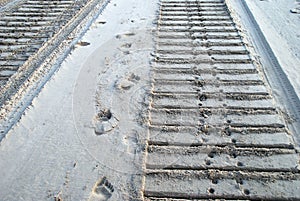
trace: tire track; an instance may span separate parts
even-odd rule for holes
[[[152,64],[152,83],[151,100],[149,108],[149,134],[145,166],[144,187],[144,200],[200,200],[213,199],[236,200],[295,200],[300,199],[299,188],[300,183],[299,164],[299,156],[285,123],[274,102],[273,98],[263,77],[257,69],[223,0],[200,0],[196,1],[174,0],[161,0],[156,39],[156,50]]]
[[[300,102],[299,98],[289,80],[278,61],[265,37],[251,12],[247,5],[246,1],[237,1],[246,17],[245,25],[250,28],[248,30],[252,37],[256,48],[261,57],[261,61],[263,65],[269,82],[272,87],[276,89],[279,93],[276,98],[282,103],[285,109],[293,119],[293,122],[288,125],[295,135],[295,139],[299,147],[300,143],[300,136],[298,131],[300,130]]]

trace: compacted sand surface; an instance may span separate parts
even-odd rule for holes
[[[254,16],[265,36],[278,60],[284,71],[287,75],[295,90],[300,97],[300,78],[299,80],[300,73],[299,69],[300,61],[300,15],[296,13],[291,13],[290,10],[299,7],[299,2],[294,0],[283,1],[279,0],[255,1],[248,0],[247,3]]]

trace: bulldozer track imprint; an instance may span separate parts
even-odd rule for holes
[[[1,118],[0,127],[0,142],[5,136],[9,129],[18,121],[26,107],[30,104],[32,100],[39,92],[44,85],[58,68],[60,64],[66,56],[74,48],[80,46],[87,46],[91,43],[78,40],[87,29],[89,24],[93,21],[94,15],[99,15],[109,2],[109,0],[81,0],[77,1],[63,0],[44,1],[32,0],[23,0],[10,3],[0,9],[0,60],[0,114]]]
[[[152,62],[152,84],[151,99],[149,109],[149,133],[144,176],[144,200],[202,200],[211,199],[240,200],[300,200],[300,192],[299,155],[293,140],[290,135],[284,119],[274,103],[272,95],[264,79],[246,46],[241,35],[232,18],[226,4],[223,0],[161,0],[155,36],[156,50]]]
[[[160,0],[155,32],[150,29],[120,33],[101,47],[100,55],[109,55],[100,59],[106,67],[100,74],[96,94],[96,113],[91,126],[82,122],[84,129],[92,128],[98,140],[91,149],[86,149],[90,156],[97,161],[111,172],[130,175],[131,179],[124,186],[132,192],[139,188],[134,194],[139,196],[138,200],[151,201],[225,200],[264,200],[269,201],[300,200],[300,171],[299,148],[295,141],[297,133],[293,133],[299,126],[299,101],[275,57],[259,29],[245,1],[239,1],[257,34],[251,37],[260,40],[262,53],[261,58],[268,56],[274,70],[275,81],[279,79],[280,93],[294,116],[279,109],[256,56],[243,37],[244,35],[225,0]],[[93,42],[78,40],[96,17],[111,0],[44,0],[24,0],[8,2],[4,0],[0,5],[0,142],[20,118],[22,114],[73,48],[88,48]],[[91,201],[106,201],[120,196],[124,187],[118,183],[118,176],[106,173],[102,175],[111,175],[110,182],[105,176],[95,182],[87,199]],[[149,62],[146,57],[151,61],[151,81],[147,80]],[[86,105],[78,111],[78,122],[85,111]],[[85,139],[77,135],[82,147],[90,138]],[[62,190],[54,196],[54,200],[62,200]],[[155,51],[151,53],[150,40],[154,39]],[[79,171],[82,165],[76,162],[72,165]],[[99,152],[99,142],[103,143],[104,152]],[[96,23],[105,25],[107,20],[101,20]],[[106,51],[106,45],[111,45],[112,51]],[[20,174],[27,171],[24,166]],[[75,105],[81,105],[81,98]],[[129,19],[133,24],[137,19]],[[132,185],[138,178],[142,180]],[[114,54],[117,48],[120,54]],[[80,81],[83,87],[87,83]],[[38,154],[30,153],[30,157]]]
[[[1,56],[0,63],[1,67],[0,72],[0,78],[1,82],[0,89],[2,88],[11,76],[15,74],[18,70],[28,59],[32,54],[36,53],[36,51],[66,24],[87,1],[70,1],[66,0],[60,1],[45,1],[29,0],[24,2],[20,5],[7,12],[0,13],[0,22],[1,26],[0,31],[0,39],[1,37],[0,48]]]

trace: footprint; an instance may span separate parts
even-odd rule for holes
[[[118,34],[115,36],[117,39],[122,39],[120,38],[133,36],[136,34],[132,32],[126,32],[128,33]],[[121,22],[121,24],[122,24],[122,23]]]
[[[103,177],[99,182],[98,180],[93,188],[92,193],[88,201],[106,201],[111,197],[113,192],[114,192],[114,188],[112,184],[108,181],[106,177]]]
[[[100,135],[105,134],[111,131],[116,127],[118,126],[118,122],[119,120],[114,116],[113,116],[112,112],[108,109],[103,109],[105,110],[100,110],[96,116],[94,124],[96,126],[94,127],[95,133],[96,135]]]
[[[290,12],[296,14],[300,14],[300,7],[298,7],[291,9]]]
[[[108,22],[104,21],[100,21],[102,20],[96,22],[99,24],[106,24]]]
[[[129,48],[133,47],[132,46],[132,43],[126,43],[122,45],[122,47]]]
[[[295,7],[294,8],[290,10],[290,12],[296,14],[300,14],[300,0],[296,0],[295,3]]]
[[[105,110],[101,110],[98,114],[97,117],[102,121],[109,121],[111,119],[112,115],[111,111],[108,109],[103,109]]]
[[[88,42],[83,41],[79,41],[77,44],[77,45],[82,46],[87,46],[91,44]]]
[[[125,79],[118,81],[116,85],[117,89],[124,90],[129,90],[133,85],[134,87],[134,83],[126,79]]]
[[[136,75],[133,73],[132,73],[128,76],[128,80],[134,82],[136,82],[140,80],[141,78],[137,75]]]
[[[63,201],[63,199],[61,197],[62,192],[59,192],[58,194],[54,196],[54,200],[57,201]]]
[[[120,90],[128,90],[134,86],[138,81],[139,83],[140,77],[136,75],[133,73],[131,73],[131,74],[122,79],[118,80],[115,85],[116,88]]]

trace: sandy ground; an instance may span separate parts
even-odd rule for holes
[[[0,0],[0,11],[5,7],[11,5],[9,4],[14,4],[20,1],[21,0]]]
[[[273,51],[284,71],[287,75],[290,81],[299,97],[300,97],[300,73],[299,69],[300,63],[300,15],[298,14],[291,13],[290,10],[300,6],[298,4],[295,0],[288,0],[284,1],[280,0],[267,0],[263,1],[257,0],[246,0],[248,5],[265,36]]]
[[[3,5],[4,6],[10,1],[8,0],[1,0],[0,3],[0,9]]]
[[[141,189],[142,152],[147,130],[141,121],[136,121],[147,114],[141,108],[148,108],[143,105],[149,86],[149,61],[153,46],[151,34],[158,4],[155,2],[114,0],[108,6],[103,13],[95,22],[69,57],[65,60],[60,69],[47,84],[25,113],[22,119],[1,143],[0,152],[0,178],[0,200],[6,201],[21,200],[52,200],[56,197],[65,200],[105,200],[112,196],[110,200],[132,200],[131,196],[138,197]],[[110,111],[111,116],[104,112]]]
[[[153,50],[152,34],[156,13],[158,9],[158,1],[131,0],[127,1],[113,0],[95,22],[72,53],[68,56],[58,72],[51,79],[26,111],[19,123],[13,128],[1,143],[0,150],[0,201],[43,200],[98,200],[131,200],[140,196],[140,188],[143,184],[141,175],[143,167],[143,152],[147,135],[147,129],[143,120],[147,114],[147,92],[150,87],[150,54]],[[268,1],[247,1],[252,9],[275,52],[298,93],[300,94],[298,61],[299,51],[299,16],[289,12],[293,4],[292,0],[287,4],[280,0]]]

